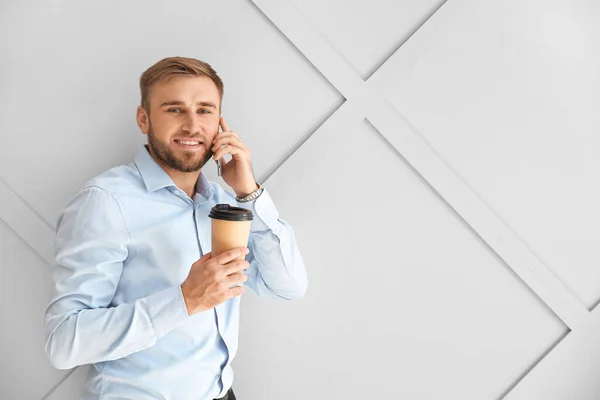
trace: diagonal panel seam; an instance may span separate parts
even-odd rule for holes
[[[500,396],[499,399],[503,399],[511,393],[515,387],[516,387],[528,376],[530,372],[534,370],[549,354],[556,349],[571,332],[572,331],[568,331],[556,339],[552,345],[532,362],[521,374],[513,383],[508,386]]]
[[[338,87],[325,76],[323,74],[311,60],[307,58],[306,54],[304,54],[296,43],[292,41],[288,35],[283,34],[283,36],[300,55],[302,58],[306,59],[315,71],[322,76],[332,89],[336,91],[346,100],[346,97],[340,92]],[[260,7],[257,1],[261,0],[251,0],[250,2],[264,18],[266,22],[273,26],[277,31],[282,32],[282,28],[275,23],[274,19],[270,17],[265,13],[264,9]]]
[[[548,309],[570,329],[574,329],[588,321],[591,315],[582,303],[563,284],[527,245],[479,195],[468,183],[424,138],[394,107],[387,103],[388,111],[383,106],[367,119],[390,145],[465,223],[502,261]],[[402,126],[407,133],[403,135],[399,134]],[[395,121],[390,121],[394,116],[390,115],[395,113]]]
[[[301,148],[303,147],[305,143],[312,139],[322,127],[331,120],[332,116],[336,115],[338,112],[347,102],[345,99],[341,104],[332,111],[328,116],[318,123],[318,126],[294,148],[291,152],[286,155],[282,161],[275,166],[272,170],[268,172],[262,180],[263,183],[267,183],[268,180]]]
[[[267,0],[254,0],[256,4],[289,39],[331,83],[344,85],[337,88],[347,99],[363,101],[369,110],[367,114],[380,120],[389,121],[394,118],[396,110],[377,96],[374,90],[366,84],[360,86],[355,83],[360,80],[321,36],[315,34],[309,24],[291,10],[283,6],[279,2]],[[502,250],[494,249],[504,259],[508,258],[525,259],[534,262],[534,271],[527,265],[516,270],[512,264],[506,263],[570,329],[574,329],[589,318],[590,312],[565,287],[563,283],[542,263],[508,230],[502,230],[502,234],[492,228],[491,235],[499,237],[495,244],[503,246]],[[414,131],[409,130],[410,134],[400,138],[386,136],[390,143],[398,143],[400,139],[411,142],[414,157],[405,157],[422,176],[426,176],[421,169],[428,168],[431,172],[426,175],[444,176],[452,181],[451,189],[459,188],[458,200],[468,205],[478,198],[471,188],[460,184],[460,178],[445,164],[440,164],[441,159],[436,158],[427,142],[420,141]],[[463,211],[461,217],[471,225],[473,220],[493,220],[493,215],[486,211],[487,203],[478,200],[474,203],[483,214],[476,215],[470,211],[468,207],[461,207]],[[437,184],[432,186],[452,208],[456,209],[455,205],[446,198],[453,192],[442,188],[449,187],[448,183],[436,178]],[[510,241],[513,247],[503,245],[505,240]],[[425,156],[426,163],[418,160],[421,155]],[[396,131],[398,126],[394,125],[389,131]],[[364,96],[369,101],[359,98],[357,94]],[[380,124],[371,119],[374,126]],[[497,228],[503,225],[491,223]],[[379,130],[385,134],[389,129]],[[419,168],[414,167],[414,163],[419,163]],[[403,148],[393,145],[398,149]]]
[[[0,209],[0,218],[31,248],[48,264],[51,265],[53,261],[53,242],[54,233],[51,228],[43,218],[38,214],[26,203],[0,178],[0,202],[3,206]]]
[[[588,310],[529,248],[494,212],[491,208],[439,154],[432,146],[428,144],[409,122],[388,101],[382,101],[382,106],[375,108],[368,118],[379,131],[444,200],[488,245],[549,308],[560,319],[572,330],[587,322],[591,316]]]
[[[359,123],[365,119],[360,113],[361,104],[354,101],[345,101],[341,106],[324,121],[306,141],[300,146],[268,177],[270,181],[281,179],[279,175],[286,166],[295,162],[295,157],[304,151],[313,140],[326,136],[333,130],[346,129],[355,124]],[[330,156],[327,154],[322,155],[325,157]]]
[[[366,82],[379,71],[382,66],[386,64],[391,57],[395,55],[402,46],[406,43],[434,16],[449,0],[443,0],[438,6],[433,9],[431,13],[418,24],[415,27],[389,54],[368,73],[365,79]]]
[[[359,91],[364,83],[342,57],[324,39],[321,34],[314,30],[310,23],[290,5],[283,7],[277,1],[265,0],[252,0],[261,11],[288,39],[300,52],[346,99],[353,98],[354,92]]]
[[[42,400],[46,400],[64,383],[74,372],[79,367],[75,367],[66,373],[65,376],[60,379],[41,399]]]

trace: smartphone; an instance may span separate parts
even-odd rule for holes
[[[219,177],[221,176],[222,160],[220,157],[217,161],[217,173]],[[222,132],[221,122],[219,120],[218,132]],[[220,118],[222,118],[222,114],[221,113]]]

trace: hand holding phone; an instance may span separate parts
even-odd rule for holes
[[[237,133],[230,129],[224,118],[221,118],[219,125],[220,132],[217,133],[212,144],[213,158],[218,167],[221,177],[235,192],[238,197],[242,198],[255,191],[260,188],[255,179],[250,158],[250,150],[242,140]],[[228,153],[231,156],[231,160],[223,159]]]

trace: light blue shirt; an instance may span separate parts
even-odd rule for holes
[[[233,383],[232,361],[238,348],[239,310],[241,295],[211,309],[189,316],[183,298],[181,286],[194,262],[211,250],[211,221],[208,217],[210,209],[219,202],[250,209],[254,214],[246,259],[250,262],[245,285],[257,293],[283,299],[295,299],[304,295],[307,285],[306,271],[290,225],[281,219],[266,189],[257,200],[239,204],[234,196],[200,174],[193,200],[177,187],[144,147],[133,163],[113,168],[90,181],[74,196],[59,218],[56,235],[56,261],[53,269],[54,291],[45,315],[46,353],[55,367],[65,369],[92,363],[82,394],[83,399],[184,399],[206,400],[224,396]]]

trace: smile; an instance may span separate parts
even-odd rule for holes
[[[182,147],[189,148],[198,148],[202,146],[202,142],[198,141],[190,140],[175,140],[175,143],[180,146]]]

